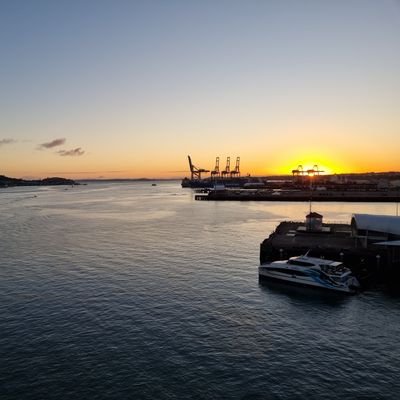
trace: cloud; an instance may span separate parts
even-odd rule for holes
[[[15,140],[10,138],[6,138],[4,139],[0,139],[0,146],[1,146],[14,143],[17,141]]]
[[[49,142],[43,143],[39,145],[39,149],[49,149],[58,146],[63,145],[66,141],[66,139],[64,138],[58,138],[60,139],[55,139]]]
[[[57,153],[61,156],[81,156],[85,153],[80,147],[70,150],[59,150]]]

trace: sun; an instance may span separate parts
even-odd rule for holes
[[[282,152],[277,151],[269,155],[267,161],[260,158],[250,166],[260,174],[268,175],[270,174],[285,175],[283,176],[291,175],[298,170],[302,170],[301,174],[306,174],[311,176],[316,175],[330,175],[347,173],[354,170],[354,166],[350,163],[347,156],[343,154],[333,154],[325,148],[315,148],[311,149],[304,147],[296,147],[295,149],[289,148]]]
[[[299,170],[303,171],[302,173],[312,176],[317,175],[331,175],[344,172],[349,168],[345,164],[342,159],[335,159],[328,154],[320,151],[312,152],[305,151],[304,154],[297,155],[291,154],[286,156],[285,159],[280,160],[278,169],[281,174],[289,174]]]

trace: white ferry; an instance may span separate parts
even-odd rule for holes
[[[259,276],[271,279],[293,283],[305,286],[309,286],[342,292],[351,293],[355,293],[360,287],[358,280],[352,274],[351,270],[343,265],[343,263],[335,261],[320,258],[310,257],[307,255],[292,257],[290,259],[281,261],[274,261],[270,263],[261,264],[259,267]]]

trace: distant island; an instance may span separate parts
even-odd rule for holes
[[[80,184],[73,180],[64,178],[56,177],[51,177],[43,179],[37,180],[27,180],[7,177],[3,175],[0,175],[0,188],[8,187],[23,186],[43,186],[66,185],[76,185]]]

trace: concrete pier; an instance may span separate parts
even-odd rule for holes
[[[400,191],[381,191],[377,190],[369,191],[364,190],[356,191],[351,190],[347,191],[337,191],[331,190],[327,191],[309,190],[284,190],[242,189],[227,189],[223,190],[212,190],[207,194],[201,194],[195,195],[195,200],[224,201],[311,201],[358,202],[400,202]]]

